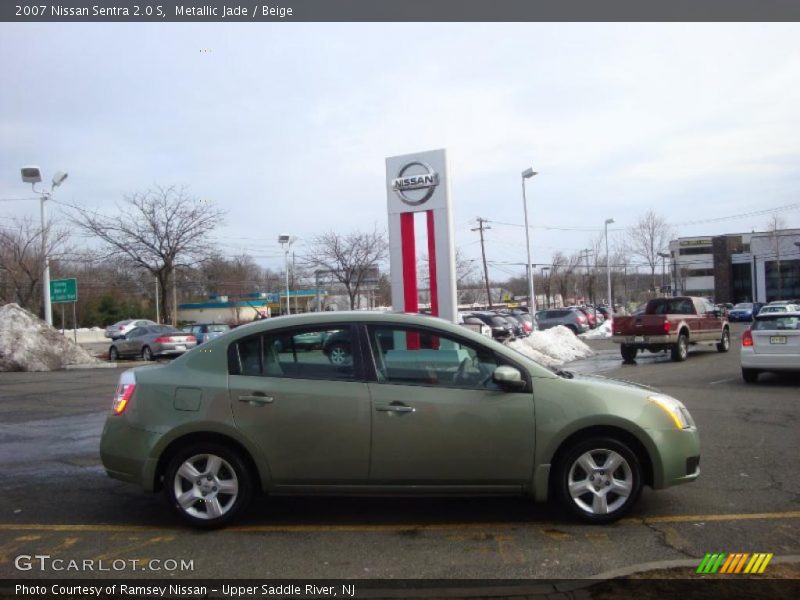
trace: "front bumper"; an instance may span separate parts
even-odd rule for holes
[[[653,456],[653,489],[661,489],[694,481],[700,476],[700,441],[697,427],[686,429],[647,430],[655,446],[655,456]]]
[[[153,449],[162,435],[133,427],[128,423],[124,415],[110,415],[106,421],[100,444],[100,454],[102,463],[108,475],[113,478],[124,481],[137,484],[149,491],[153,491],[157,461],[150,458]]]

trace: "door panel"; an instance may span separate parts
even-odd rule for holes
[[[329,482],[333,483],[364,482],[368,475],[371,412],[367,384],[359,382],[306,380],[232,375],[229,379],[230,398],[236,426],[259,445],[267,458],[274,483],[300,483]],[[264,401],[251,401],[238,399],[247,396],[263,397]]]
[[[399,483],[434,484],[481,483],[490,484],[528,482],[532,478],[535,434],[532,393],[507,393],[500,391],[453,389],[376,383],[369,386],[373,409],[373,445],[370,478],[371,483]],[[389,412],[385,409],[392,405],[412,407],[413,412]]]

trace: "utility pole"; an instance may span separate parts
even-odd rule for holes
[[[488,269],[486,260],[484,240],[484,234],[483,236],[484,229],[491,229],[491,227],[486,225],[487,220],[477,216],[478,228],[472,228],[471,231],[480,231],[480,239],[484,274],[487,297],[487,301],[489,308],[492,308],[492,303],[489,284],[488,273]]]

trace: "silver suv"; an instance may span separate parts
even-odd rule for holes
[[[549,309],[536,312],[537,321],[539,330],[545,330],[560,325],[565,326],[576,334],[584,333],[590,329],[587,317],[581,311],[569,308],[561,308],[557,309]]]

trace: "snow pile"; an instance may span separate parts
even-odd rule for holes
[[[563,326],[557,326],[544,331],[534,331],[526,338],[509,342],[509,347],[540,363],[550,366],[554,366],[593,355],[593,351],[570,330]]]
[[[87,352],[40,319],[14,303],[0,307],[0,371],[48,371],[63,368],[67,365],[85,365],[96,364],[100,362]]]
[[[580,335],[581,338],[586,339],[604,339],[612,337],[612,328],[611,330],[612,321],[607,319],[604,323],[595,329]]]

